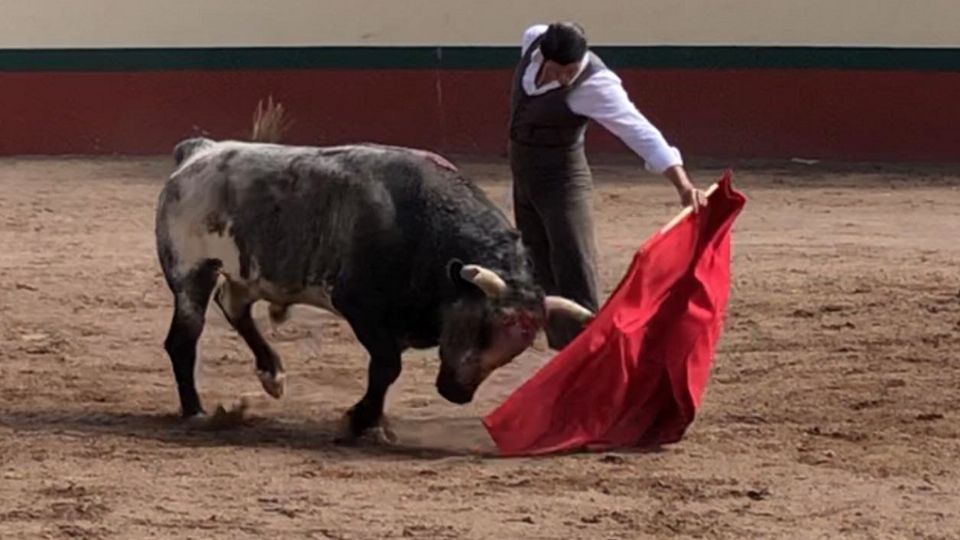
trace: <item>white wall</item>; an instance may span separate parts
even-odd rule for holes
[[[575,19],[584,24],[594,44],[637,45],[658,44],[681,45],[805,45],[960,46],[960,0],[0,0],[0,48],[150,47],[201,46],[336,45],[515,45],[524,27],[530,23],[560,19]]]

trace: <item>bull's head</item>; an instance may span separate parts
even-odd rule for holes
[[[566,298],[539,294],[530,288],[519,290],[512,289],[495,271],[476,265],[465,265],[456,260],[448,266],[448,276],[464,290],[458,300],[444,312],[439,348],[441,365],[437,381],[438,392],[446,399],[457,404],[469,403],[484,380],[495,370],[511,361],[530,346],[547,320],[572,319],[584,325],[594,316],[589,310]]]

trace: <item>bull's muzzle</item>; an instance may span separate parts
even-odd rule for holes
[[[467,387],[458,381],[455,376],[447,375],[442,369],[436,384],[438,393],[445,399],[452,403],[459,405],[463,405],[472,402],[476,388]]]

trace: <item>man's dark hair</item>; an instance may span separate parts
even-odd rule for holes
[[[568,23],[558,22],[549,25],[540,44],[540,50],[544,58],[563,65],[580,61],[587,52],[587,39],[583,28],[575,23]]]

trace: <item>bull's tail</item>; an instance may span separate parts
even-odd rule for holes
[[[253,116],[253,122],[250,139],[253,142],[258,142],[279,143],[289,128],[292,122],[285,118],[285,110],[282,104],[274,102],[273,97],[269,95],[265,106],[262,100],[258,102],[257,107]]]

